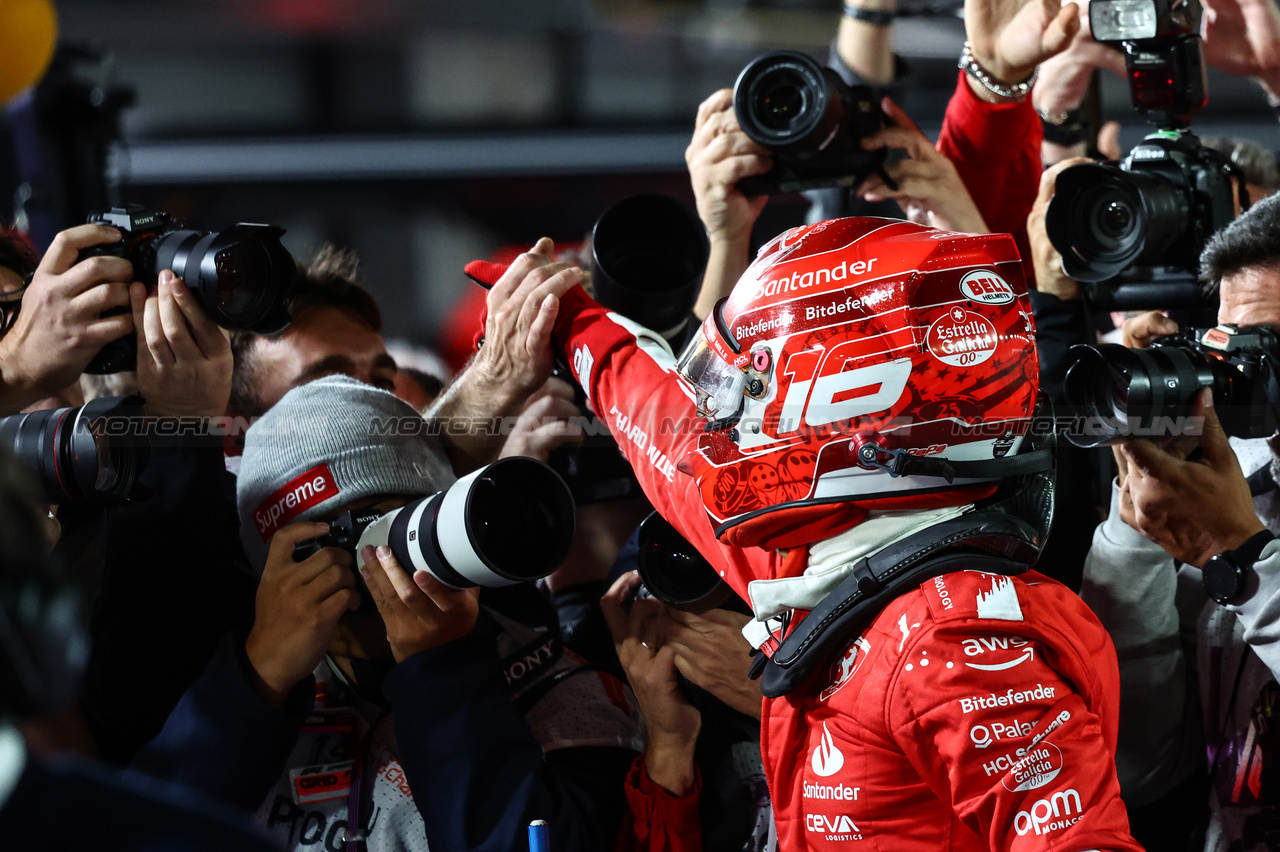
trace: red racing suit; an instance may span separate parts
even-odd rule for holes
[[[974,556],[974,571],[947,574],[895,599],[849,647],[819,688],[764,702],[762,750],[782,850],[861,848],[903,850],[1139,849],[1129,835],[1114,766],[1119,707],[1119,675],[1112,641],[1084,604],[1067,588],[1034,572],[1013,578],[982,574],[983,557]],[[784,562],[779,553],[725,546],[716,539],[693,480],[677,470],[680,459],[696,445],[698,421],[692,401],[674,372],[674,360],[652,333],[602,309],[576,287],[563,298],[554,339],[600,417],[609,425],[653,505],[690,540],[745,599],[750,580],[777,578]]]
[[[1065,587],[1033,572],[1015,578],[983,574],[983,557],[974,556],[973,570],[947,574],[893,600],[814,687],[764,702],[762,748],[782,850],[825,850],[1134,849],[1115,771],[1119,678],[1111,639],[1081,601]],[[608,424],[653,505],[690,540],[745,599],[750,580],[780,577],[784,560],[778,553],[725,546],[715,536],[692,478],[677,470],[682,457],[696,448],[700,426],[691,397],[675,375],[674,360],[655,334],[602,309],[577,288],[563,298],[554,337],[558,354],[571,366],[597,415]],[[1025,234],[1025,216],[1035,195],[1039,134],[1029,104],[989,107],[972,96],[961,76],[939,147],[955,160],[967,184],[992,190],[974,196],[989,224]],[[1013,177],[1026,184],[1027,192],[999,194]]]

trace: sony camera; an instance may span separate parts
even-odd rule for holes
[[[780,50],[755,59],[742,70],[735,83],[733,105],[741,129],[754,141],[771,150],[775,163],[768,173],[739,181],[738,188],[748,195],[773,194],[833,186],[855,186],[883,166],[886,149],[863,150],[860,141],[882,129],[885,123],[876,97],[868,86],[848,86],[832,69],[825,68],[803,53]]]
[[[575,505],[566,483],[549,467],[531,458],[513,457],[497,461],[458,480],[446,490],[414,499],[400,508],[384,513],[372,509],[348,511],[332,522],[329,533],[295,547],[294,560],[304,559],[325,547],[339,547],[357,558],[363,547],[388,545],[402,566],[411,573],[423,569],[450,588],[495,587],[535,581],[553,572],[567,557],[575,532]]]
[[[1207,103],[1207,72],[1199,30],[1202,10],[1198,0],[1090,0],[1090,30],[1097,41],[1115,46],[1124,53],[1133,105],[1160,126],[1118,164],[1082,164],[1065,169],[1057,178],[1055,194],[1045,215],[1049,239],[1062,256],[1064,273],[1085,284],[1086,297],[1100,310],[1181,307],[1195,305],[1204,298],[1196,282],[1199,256],[1209,237],[1233,219],[1237,201],[1248,207],[1243,182],[1235,179],[1235,169],[1223,155],[1203,147],[1189,129],[1192,116]]]
[[[1267,437],[1277,432],[1277,402],[1280,398],[1277,371],[1280,355],[1280,335],[1273,327],[1222,325],[1206,330],[1193,330],[1158,338],[1148,350],[1130,349],[1115,344],[1072,347],[1076,359],[1065,376],[1065,394],[1078,419],[1066,436],[1076,446],[1093,447],[1138,438],[1158,438],[1189,433],[1199,425],[1188,421],[1196,394],[1203,388],[1212,388],[1214,408],[1227,434],[1245,439]]]
[[[0,418],[0,445],[12,452],[22,466],[31,472],[45,502],[55,504],[86,502],[104,506],[121,505],[148,495],[138,480],[150,459],[149,443],[145,436],[134,434],[132,414],[141,409],[141,397],[108,397],[94,400],[78,408],[48,409]]]
[[[171,269],[195,294],[212,320],[223,328],[269,334],[279,332],[290,323],[284,302],[296,275],[296,263],[280,241],[283,229],[269,225],[240,223],[218,232],[188,230],[166,213],[147,210],[137,204],[92,215],[88,222],[113,226],[122,232],[121,242],[88,248],[80,253],[80,259],[96,256],[118,256],[133,263],[135,277],[154,291],[160,270]],[[132,370],[136,365],[136,337],[131,334],[104,347],[85,372],[103,374]]]

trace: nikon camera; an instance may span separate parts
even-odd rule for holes
[[[1185,307],[1200,304],[1203,297],[1197,282],[1198,258],[1210,236],[1234,219],[1237,194],[1242,208],[1248,204],[1242,181],[1234,180],[1235,169],[1223,155],[1204,147],[1190,129],[1191,119],[1207,102],[1206,68],[1199,31],[1201,14],[1200,0],[1090,0],[1090,23],[1093,37],[1124,52],[1133,105],[1159,127],[1118,164],[1082,164],[1065,169],[1057,178],[1055,194],[1045,215],[1049,239],[1062,256],[1064,273],[1085,285],[1085,294],[1097,310]]]

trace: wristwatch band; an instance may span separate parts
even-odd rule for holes
[[[896,12],[892,10],[868,9],[846,3],[843,7],[844,16],[879,27],[886,27],[891,26],[896,16]]]
[[[1275,535],[1268,530],[1262,530],[1248,539],[1238,547],[1228,552],[1237,563],[1244,567],[1250,567],[1257,562],[1266,545],[1275,539]]]
[[[1000,97],[1014,101],[1022,101],[1027,97],[1038,77],[1038,67],[1027,80],[1007,87],[993,79],[990,75],[977,61],[973,54],[969,43],[965,42],[958,66],[987,90]]]

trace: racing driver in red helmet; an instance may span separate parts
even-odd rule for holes
[[[553,344],[630,461],[647,496],[750,605],[756,618],[744,632],[759,649],[764,692],[762,748],[782,850],[1134,849],[1114,767],[1120,685],[1114,648],[1102,626],[1071,590],[1031,570],[1051,514],[1050,451],[1033,447],[1039,378],[1032,315],[1017,249],[1011,236],[960,234],[895,220],[850,218],[793,229],[768,243],[678,360],[658,335],[596,305],[578,286],[561,298]]]

